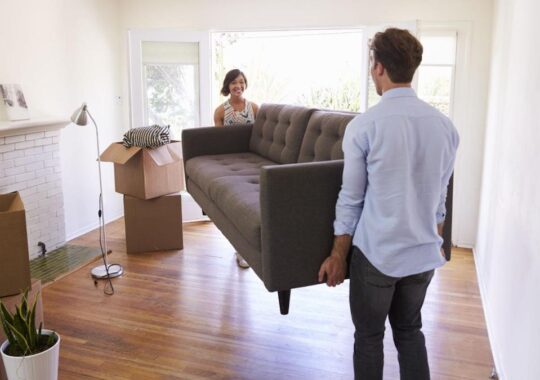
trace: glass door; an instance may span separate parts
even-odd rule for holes
[[[170,125],[172,134],[175,139],[180,139],[182,129],[195,127],[200,125],[199,76],[198,43],[172,42],[142,42],[143,95],[144,105],[143,113],[145,122],[149,124]]]
[[[180,140],[182,129],[212,125],[212,117],[210,87],[210,48],[208,32],[186,32],[174,30],[133,30],[128,32],[130,95],[130,127],[134,128],[156,124],[171,126],[171,139]],[[186,191],[182,191],[182,217],[184,222],[207,219],[198,205]]]
[[[209,34],[205,32],[184,32],[165,30],[157,31],[129,31],[131,127],[138,127],[156,124],[163,125],[170,125],[172,137],[178,141],[181,137],[181,131],[186,128],[191,128],[203,125],[211,125],[211,110],[209,78]]]

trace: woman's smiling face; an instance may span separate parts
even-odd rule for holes
[[[246,87],[245,79],[243,75],[238,75],[229,85],[229,90],[231,95],[238,97],[242,96],[243,92],[245,91]]]

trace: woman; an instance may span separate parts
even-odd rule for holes
[[[247,79],[244,73],[237,69],[233,69],[226,74],[221,91],[221,95],[230,97],[225,102],[216,108],[214,115],[214,121],[216,126],[225,126],[250,124],[254,123],[255,118],[259,108],[258,105],[245,99],[243,95],[248,85]]]
[[[248,84],[247,79],[244,73],[237,69],[233,69],[226,74],[221,91],[221,95],[230,97],[225,102],[216,108],[214,115],[214,119],[215,125],[219,127],[226,126],[253,124],[259,108],[257,104],[250,102],[242,96]],[[236,251],[236,260],[239,267],[244,268],[249,268],[249,265],[243,257]]]

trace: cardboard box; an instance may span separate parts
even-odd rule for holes
[[[182,212],[181,207],[181,194],[174,194],[148,200],[142,200],[126,195],[124,197],[124,213],[126,236],[126,253],[148,252],[160,250],[183,250]]]
[[[36,279],[32,279],[31,284],[31,289],[29,292],[29,302],[33,302],[37,293],[38,299],[36,307],[36,317],[35,321],[36,327],[39,327],[39,324],[43,322],[43,310],[41,292],[41,281]],[[1,297],[0,299],[2,302],[8,309],[11,313],[15,310],[15,306],[20,304],[22,297],[22,293],[16,295],[5,297]],[[7,376],[1,359],[0,362],[0,380],[7,380]],[[0,344],[2,344],[6,339],[2,328],[0,328]]]
[[[114,163],[115,181],[115,188],[117,192],[146,200],[181,191],[184,187],[183,180],[181,142],[175,141],[154,149],[149,149],[136,147],[126,148],[120,143],[112,143],[100,156],[101,161]]]
[[[4,194],[0,194],[0,297],[18,294],[30,286],[30,272],[26,222],[24,206],[20,196],[18,192]]]

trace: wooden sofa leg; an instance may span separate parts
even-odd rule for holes
[[[287,315],[289,310],[289,307],[291,290],[285,290],[281,291],[278,291],[278,295],[280,308],[280,311],[282,315]]]

